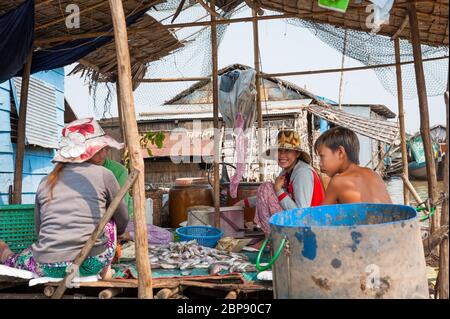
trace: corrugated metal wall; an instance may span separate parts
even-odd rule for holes
[[[4,204],[8,204],[8,192],[9,186],[13,184],[14,167],[15,159],[15,145],[11,141],[11,127],[10,118],[11,106],[10,99],[11,89],[10,80],[0,84],[0,205]],[[55,150],[46,148],[27,146],[25,153],[24,163],[23,186],[23,192],[22,203],[34,203],[35,193],[38,186],[42,178],[46,176],[53,168],[51,161]],[[64,125],[64,69],[61,68],[46,72],[40,72],[31,76],[35,79],[41,80],[55,88],[56,118],[57,134],[59,135]]]

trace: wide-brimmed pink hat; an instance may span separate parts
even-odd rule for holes
[[[54,162],[75,163],[82,163],[92,158],[100,150],[107,146],[119,149],[123,148],[124,144],[118,142],[106,134],[97,122],[92,118],[83,119],[77,120],[65,125],[62,131],[62,137],[57,152],[52,161]]]

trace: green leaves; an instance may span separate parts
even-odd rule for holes
[[[152,157],[153,155],[149,145],[155,145],[159,148],[162,148],[165,137],[164,133],[162,132],[158,132],[151,131],[144,133],[140,138],[140,145],[142,149],[146,149],[149,156]],[[126,167],[129,168],[129,157],[128,148],[125,152],[124,157],[123,159]]]

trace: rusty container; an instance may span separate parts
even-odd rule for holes
[[[180,178],[175,181],[175,185],[169,190],[169,226],[172,228],[177,228],[181,226],[179,224],[187,220],[187,209],[192,206],[204,205],[207,206],[214,206],[213,195],[213,190],[206,179],[202,178]]]
[[[229,183],[225,183],[221,184],[221,188],[226,190],[227,194],[227,206],[232,206],[239,201],[247,197],[256,196],[259,186],[262,184],[258,182],[241,182],[238,187],[237,196],[236,198],[232,198],[229,193]],[[255,208],[244,208],[244,218],[245,222],[253,222],[255,215]]]
[[[415,209],[409,206],[386,204],[371,204],[360,203],[322,206],[286,211],[273,215],[269,221],[271,229],[272,247],[273,251],[283,251],[273,264],[273,276],[274,294],[276,299],[304,298],[311,299],[333,298],[338,299],[394,299],[429,298],[425,259],[418,217]]]

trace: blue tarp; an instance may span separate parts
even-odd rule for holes
[[[47,49],[33,52],[33,55],[31,71],[32,74],[37,72],[44,71],[66,66],[75,62],[109,42],[113,39],[113,36],[100,36],[102,37],[84,39],[72,41]],[[136,22],[139,18],[143,16],[147,10],[142,11],[130,16],[126,20],[127,26],[129,26]],[[99,31],[104,32],[113,31],[113,28],[108,27]],[[22,72],[20,70],[15,76],[21,76]]]
[[[14,76],[23,66],[32,47],[34,39],[34,21],[35,15],[34,4],[34,0],[29,0],[0,17],[0,84]]]
[[[24,4],[0,17],[0,83],[5,81],[14,76],[21,76],[23,65],[31,49],[34,38],[34,0],[28,0]],[[113,36],[101,36],[101,37],[77,40],[69,42],[50,48],[33,52],[31,73],[49,70],[70,65],[109,42],[113,39]],[[130,16],[126,20],[127,26],[131,25],[144,15],[147,10],[143,10]],[[114,30],[110,26],[98,31],[106,32]]]

